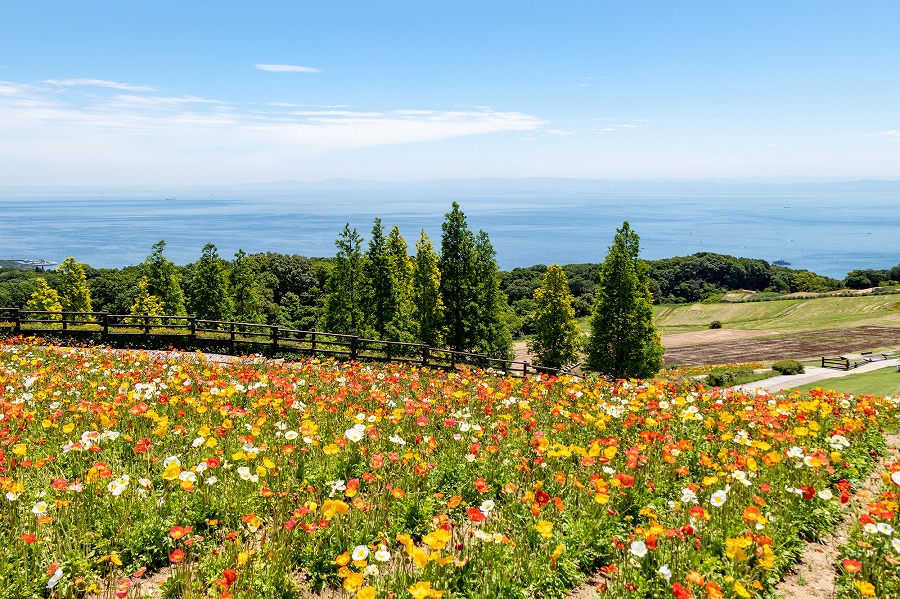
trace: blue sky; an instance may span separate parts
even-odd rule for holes
[[[203,185],[340,178],[410,181],[449,178],[538,176],[617,179],[795,179],[900,178],[900,1],[606,1],[302,2],[226,1],[83,2],[30,0],[6,3],[0,23],[0,185]]]

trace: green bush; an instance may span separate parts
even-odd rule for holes
[[[801,374],[805,372],[804,367],[799,361],[787,359],[789,360],[779,360],[772,364],[772,370],[782,375],[790,375]]]
[[[746,383],[758,379],[753,369],[749,367],[738,367],[729,369],[713,369],[708,375],[706,381],[707,386],[714,386],[723,387]]]
[[[721,321],[717,320],[715,320],[710,323],[709,328],[710,329],[721,329],[722,325]]]

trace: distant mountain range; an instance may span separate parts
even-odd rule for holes
[[[451,179],[415,182],[391,182],[367,180],[335,179],[311,183],[293,180],[216,186],[146,186],[124,187],[76,186],[0,186],[0,197],[43,196],[64,197],[72,195],[139,196],[158,196],[164,198],[193,197],[237,193],[259,195],[305,194],[327,192],[362,193],[370,192],[393,193],[400,195],[423,194],[473,194],[478,193],[507,194],[652,193],[832,193],[865,192],[900,193],[900,180],[869,179],[840,181],[737,180],[629,181],[553,178],[531,178],[505,178]]]

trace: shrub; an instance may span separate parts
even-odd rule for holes
[[[782,375],[790,375],[801,374],[805,372],[804,366],[799,361],[787,359],[789,360],[779,360],[772,364],[772,370]]]
[[[715,320],[710,323],[709,328],[710,329],[721,329],[722,325],[721,321],[717,320]]]
[[[744,384],[766,377],[764,374],[757,374],[753,368],[748,366],[738,366],[727,368],[716,368],[710,371],[706,378],[705,385],[709,387],[726,387]]]

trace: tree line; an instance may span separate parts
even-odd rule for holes
[[[394,341],[413,342],[507,358],[511,352],[512,336],[506,298],[501,291],[496,253],[485,231],[472,232],[456,202],[443,222],[439,253],[423,229],[411,257],[407,244],[396,225],[387,233],[381,219],[376,218],[368,242],[347,224],[336,241],[336,257],[312,259],[301,256],[266,253],[250,255],[239,249],[231,261],[222,258],[214,244],[205,244],[197,261],[179,268],[164,255],[166,241],[155,243],[143,264],[117,269],[93,269],[68,257],[54,272],[33,272],[10,269],[0,271],[0,305],[46,311],[104,311],[116,314],[139,314],[152,316],[193,314],[199,319],[273,324],[292,329],[326,331]]]

